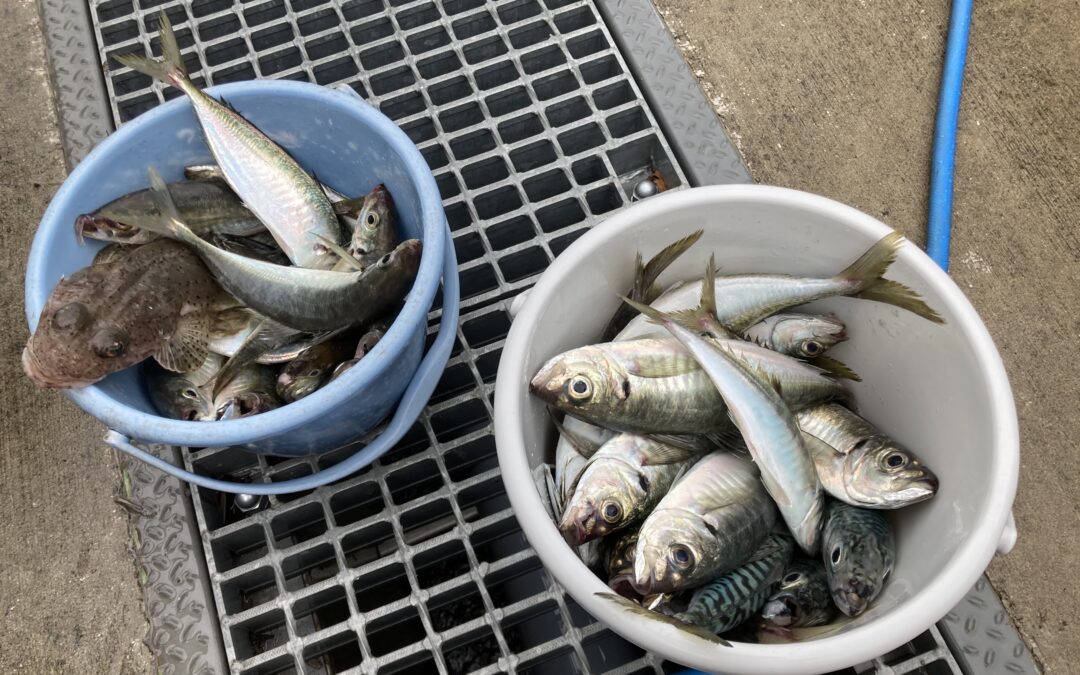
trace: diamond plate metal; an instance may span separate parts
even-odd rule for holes
[[[992,675],[1015,675],[1039,672],[1025,643],[1011,623],[1003,605],[985,575],[980,578],[958,606],[947,615],[940,624],[946,638],[969,667],[970,671]]]
[[[659,120],[684,171],[695,185],[748,183],[752,180],[738,152],[730,141],[715,112],[704,96],[695,77],[677,49],[671,36],[650,0],[598,0],[597,5],[606,18],[623,52],[633,55],[633,63],[638,80]]]
[[[98,143],[112,131],[108,103],[87,7],[85,2],[69,0],[41,0],[41,10],[47,57],[49,63],[66,162],[69,172]]]
[[[135,553],[145,594],[145,607],[151,628],[146,641],[156,655],[159,675],[212,675],[226,670],[221,637],[212,597],[205,582],[207,572],[200,542],[190,524],[195,522],[186,484],[122,454],[120,464],[124,477],[125,498],[137,507],[129,508],[132,524],[138,534]],[[175,448],[155,445],[151,450],[159,456],[179,462],[179,454]]]
[[[645,158],[665,164],[674,185],[747,182],[750,177],[649,0],[172,0],[90,0],[99,21],[93,27],[83,2],[43,0],[46,37],[70,167],[111,130],[110,115],[123,122],[174,95],[119,69],[102,78],[104,55],[151,48],[154,16],[163,5],[173,17],[196,78],[210,84],[259,76],[351,83],[410,133],[433,166],[451,218],[463,277],[481,278],[463,306],[457,346],[431,404],[404,442],[366,471],[313,493],[274,498],[259,512],[242,513],[222,495],[200,489],[192,496],[177,482],[129,460],[148,603],[153,628],[150,640],[165,672],[316,673],[453,673],[477,666],[476,672],[660,674],[679,668],[622,640],[586,615],[549,576],[525,541],[501,489],[491,430],[491,394],[511,296],[530,286],[552,257],[605,214],[628,204],[628,189],[646,168],[612,160],[626,145],[651,145]],[[843,673],[1036,673],[988,585],[976,589],[946,620],[895,651]],[[182,453],[187,468],[236,479],[279,481],[316,470],[342,455],[277,461],[223,448]],[[558,134],[595,124],[596,149],[561,152],[541,166],[491,174],[489,170],[556,128]],[[547,190],[541,178],[559,170],[570,188],[489,218],[477,211],[476,200],[503,191]],[[525,135],[462,159],[452,141],[476,133],[515,134],[513,121]],[[536,81],[562,73],[572,75],[576,89],[537,101]],[[467,55],[496,41],[514,44],[503,59],[474,64]],[[492,76],[494,64],[509,64],[521,79],[486,85],[476,76],[478,67]],[[525,106],[505,112],[492,107],[496,96],[511,95],[519,83],[527,87]],[[537,218],[537,211],[574,202],[581,217],[554,211],[554,222]],[[457,67],[429,77],[422,69],[436,67],[433,55],[457,58]],[[568,54],[566,65],[543,65],[555,46]],[[610,62],[598,82],[581,67]],[[974,627],[948,649],[955,624]],[[398,77],[413,77],[413,86],[385,85]],[[429,88],[441,86],[447,98],[435,101]],[[612,132],[619,124],[635,130],[623,136]],[[479,104],[481,115],[464,112],[469,103]],[[585,101],[584,118],[577,113],[579,92]],[[179,462],[179,450],[158,448]],[[397,45],[409,53],[389,59]]]

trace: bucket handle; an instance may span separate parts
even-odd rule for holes
[[[451,352],[458,324],[460,291],[455,250],[450,233],[447,227],[442,283],[443,287],[442,313],[438,334],[407,387],[390,422],[376,439],[339,463],[306,476],[270,484],[233,482],[207,477],[188,471],[133,445],[128,437],[111,429],[105,435],[105,443],[170,475],[198,486],[226,493],[258,495],[279,495],[314,489],[344,478],[365,467],[388,450],[402,438],[422,411],[432,394]]]

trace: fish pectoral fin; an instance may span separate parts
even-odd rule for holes
[[[321,235],[315,234],[316,238],[319,240],[320,244],[324,246],[331,252],[338,256],[345,263],[357,271],[363,271],[364,267],[343,247],[336,243]]]
[[[732,647],[731,643],[706,629],[657,612],[646,609],[631,601],[617,594],[608,592],[598,592],[593,595],[599,598],[605,599],[620,605],[623,609],[639,616],[670,625],[690,635],[717,645]]]
[[[205,312],[193,312],[181,317],[173,333],[162,345],[154,357],[162,367],[173,372],[189,372],[197,369],[204,364],[209,353],[209,338],[211,322],[211,316]]]
[[[821,369],[839,379],[848,379],[857,382],[861,382],[862,378],[845,364],[840,361],[826,355],[822,355],[808,361],[812,365]]]
[[[679,447],[667,444],[661,444],[656,448],[649,452],[648,458],[642,465],[650,466],[674,464],[686,461],[702,454],[701,450],[694,448]]]
[[[651,465],[657,465],[668,464],[686,460],[711,451],[715,449],[715,445],[707,436],[688,434],[651,434],[646,437],[662,445],[649,453],[650,457],[646,464]]]

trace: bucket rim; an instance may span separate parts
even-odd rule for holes
[[[78,406],[109,427],[141,442],[197,447],[244,446],[285,433],[318,419],[327,407],[339,404],[349,392],[356,392],[374,384],[382,373],[396,366],[396,354],[390,351],[393,344],[404,350],[415,331],[426,331],[428,314],[443,275],[446,222],[438,187],[424,158],[408,136],[389,119],[348,87],[331,89],[307,82],[283,80],[255,80],[210,87],[204,91],[215,97],[228,96],[230,103],[241,110],[250,95],[312,99],[361,119],[376,134],[384,138],[401,161],[415,186],[420,205],[423,248],[417,276],[402,308],[385,335],[366,358],[331,383],[303,399],[256,416],[224,421],[202,422],[184,421],[147,413],[115,400],[98,385],[62,390]],[[104,139],[66,178],[42,217],[29,252],[25,282],[25,307],[28,326],[32,333],[53,286],[45,282],[43,269],[51,233],[64,224],[47,225],[58,218],[76,184],[108,170],[107,159],[136,138],[145,127],[192,106],[189,97],[183,96],[167,102],[135,118]]]
[[[752,673],[787,673],[828,672],[869,660],[912,639],[950,611],[975,582],[993,557],[1016,493],[1019,467],[1019,434],[1015,406],[1004,365],[984,324],[957,284],[920,249],[908,241],[898,255],[911,270],[939,293],[948,311],[953,314],[983,373],[992,407],[994,447],[987,449],[992,466],[985,492],[994,496],[988,509],[977,516],[971,531],[930,583],[912,593],[887,614],[840,633],[798,643],[775,645],[735,642],[731,648],[713,645],[658,622],[645,621],[594,594],[609,590],[572,552],[542,506],[528,463],[522,417],[528,399],[522,369],[532,345],[532,333],[542,307],[551,303],[554,290],[578,267],[586,264],[606,242],[650,222],[662,222],[677,210],[696,204],[759,203],[809,211],[876,239],[894,230],[868,214],[826,197],[787,188],[757,185],[704,186],[658,195],[617,214],[573,242],[541,276],[513,320],[504,346],[496,381],[494,425],[500,470],[512,508],[529,542],[551,574],[585,610],[625,638],[670,660],[709,672]]]

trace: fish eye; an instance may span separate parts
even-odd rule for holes
[[[385,265],[389,262],[391,258],[391,254],[386,254],[380,259],[379,264],[381,265]]]
[[[690,549],[682,545],[676,544],[671,547],[669,555],[672,562],[681,569],[687,569],[693,566],[694,562],[694,556]]]
[[[90,317],[88,308],[84,305],[78,302],[74,302],[66,305],[57,310],[54,314],[51,321],[53,327],[58,330],[69,331],[73,331],[78,330],[84,326]]]
[[[377,213],[369,212],[365,219],[365,224],[369,229],[373,229],[377,227],[379,223],[380,219]]]
[[[590,380],[582,375],[578,375],[569,380],[567,387],[567,393],[570,398],[576,401],[584,401],[590,398],[592,394],[592,384]]]
[[[808,355],[813,356],[820,354],[824,347],[819,342],[811,340],[806,342],[803,347],[804,352]]]
[[[903,454],[898,452],[891,452],[884,458],[884,462],[887,468],[892,469],[897,469],[902,468],[907,465],[908,461],[907,457]]]
[[[622,508],[617,502],[609,501],[603,505],[602,516],[605,521],[610,524],[616,524],[621,519],[622,513]]]
[[[830,559],[833,566],[837,565],[841,562],[842,556],[842,550],[840,546],[836,546],[831,553]]]
[[[802,576],[799,572],[794,572],[785,576],[781,581],[785,584],[789,584],[794,583],[800,580]]]
[[[91,340],[90,345],[95,354],[103,358],[115,358],[121,356],[126,350],[128,343],[128,336],[123,332],[117,329],[107,328],[99,331],[95,334]]]
[[[308,374],[309,377],[318,377],[321,373],[321,369],[316,368],[309,371]]]
[[[197,399],[197,392],[192,388],[186,388],[181,394],[186,398],[193,400]]]

